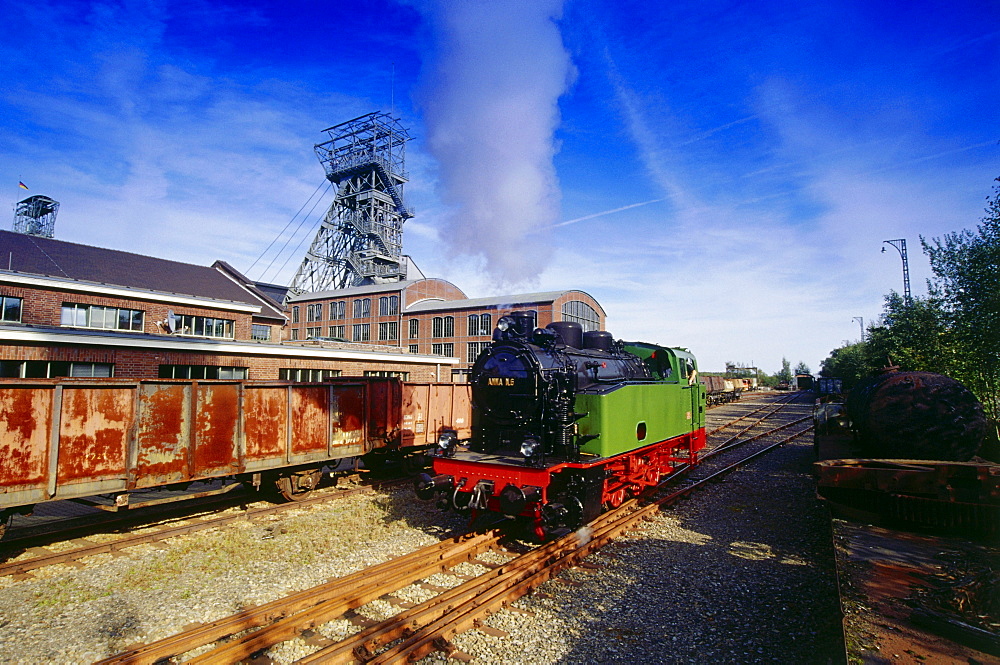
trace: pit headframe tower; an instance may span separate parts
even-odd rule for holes
[[[336,187],[336,196],[293,280],[289,292],[293,294],[340,289],[356,286],[400,281],[406,278],[406,264],[402,255],[402,224],[414,214],[404,203],[403,187],[407,180],[405,168],[405,143],[411,138],[397,119],[386,113],[373,112],[326,129],[331,139],[314,147],[316,153],[325,170],[327,179]]]
[[[41,195],[32,195],[18,202],[15,206],[15,215],[13,227],[13,231],[25,234],[50,238],[54,237],[54,227],[60,204],[49,197]]]

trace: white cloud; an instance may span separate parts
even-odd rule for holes
[[[558,221],[559,189],[552,160],[557,148],[553,136],[559,121],[558,99],[567,88],[573,69],[554,20],[561,14],[562,0],[524,0],[516,2],[478,3],[427,2],[422,6],[438,42],[422,101],[427,129],[427,149],[438,159],[441,197],[450,210],[443,216],[445,241],[458,253],[483,255],[485,269],[497,278],[514,284],[533,279],[549,248],[545,240],[524,241],[525,235]]]

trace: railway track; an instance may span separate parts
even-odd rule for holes
[[[154,515],[126,515],[117,520],[105,521],[98,524],[72,524],[60,530],[9,538],[0,543],[0,556],[20,552],[28,556],[0,563],[0,576],[10,575],[21,578],[48,566],[77,562],[93,555],[118,552],[131,547],[157,542],[232,523],[279,513],[285,510],[319,504],[355,495],[409,484],[409,479],[382,481],[351,488],[329,488],[293,502],[258,506],[247,505],[252,501],[234,501],[226,495],[198,503],[195,514],[189,505]],[[108,542],[95,542],[87,539],[88,535],[105,534],[118,529],[129,529],[139,526],[151,526],[152,531],[122,533]],[[71,542],[70,548],[57,551],[39,544],[50,545]],[[243,505],[239,512],[222,514],[217,511]],[[255,497],[252,502],[263,501]]]
[[[483,628],[483,620],[570,567],[580,565],[586,557],[662,509],[682,499],[700,487],[805,434],[812,427],[800,413],[784,412],[780,404],[760,410],[753,425],[738,435],[723,438],[702,458],[713,462],[699,466],[697,479],[685,470],[668,478],[654,494],[627,501],[574,533],[518,555],[502,550],[505,534],[498,529],[479,534],[457,536],[396,559],[215,622],[199,626],[166,639],[126,651],[102,663],[151,663],[199,649],[200,653],[189,660],[195,663],[228,663],[248,659],[286,640],[305,638],[317,651],[298,662],[360,662],[383,663],[410,662],[435,651],[450,652],[452,637],[473,627]],[[397,607],[396,615],[370,624],[343,640],[332,640],[316,629],[329,621],[351,615],[354,611],[379,598]],[[422,589],[439,591],[435,596],[413,606],[393,595],[414,584],[422,584]],[[435,585],[427,577],[444,571],[464,581],[448,590]],[[454,567],[468,563],[477,564],[488,571],[472,577]],[[735,449],[753,449],[736,461],[725,461]],[[501,552],[508,559],[498,564],[495,554],[484,560],[487,552]]]
[[[247,503],[259,501],[257,497],[222,495],[199,499],[196,505],[187,504],[163,508],[154,514],[125,513],[93,523],[69,520],[70,524],[52,530],[28,531],[21,536],[11,531],[0,544],[0,557],[9,558],[27,554],[21,558],[0,563],[0,576],[12,575],[21,578],[32,575],[34,571],[53,565],[72,563],[94,555],[116,552],[139,545],[157,542],[238,521],[273,514],[292,507],[309,505],[393,485],[404,485],[408,480],[380,482],[374,485],[346,490],[333,490],[331,494],[321,492],[297,502],[259,507],[247,507]],[[795,401],[796,394],[790,394],[755,408],[710,432],[710,450],[701,456],[704,460],[743,442],[748,432],[761,429],[767,421]],[[88,537],[117,531],[126,531],[112,541],[92,542]],[[152,532],[130,533],[126,530],[157,523]],[[218,514],[223,510],[242,505],[243,509],[234,514]],[[67,542],[73,543],[69,548],[53,550],[49,546]],[[721,432],[733,430],[721,443],[717,443]]]

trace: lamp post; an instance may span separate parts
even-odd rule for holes
[[[864,335],[864,330],[863,317],[853,317],[852,320],[858,322],[860,327],[861,335],[861,342],[865,342]]]
[[[906,303],[911,302],[911,293],[909,276],[907,252],[905,239],[883,240],[882,253],[886,251],[884,245],[888,244],[896,248],[900,255],[903,267],[904,295]]]

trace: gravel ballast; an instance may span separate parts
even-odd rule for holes
[[[811,437],[807,435],[704,489],[588,559],[588,566],[571,570],[487,621],[487,625],[509,633],[505,638],[474,629],[455,638],[454,645],[479,663],[606,663],[613,662],[842,663],[844,658],[828,516],[813,493]],[[60,566],[45,570],[45,579],[22,581],[0,578],[0,662],[92,662],[130,646],[169,636],[194,623],[211,621],[432,543],[448,529],[461,527],[464,518],[417,501],[408,489],[387,497],[364,495],[172,540],[161,545],[132,548],[119,557],[95,556],[82,569]],[[298,639],[267,653],[275,662],[289,662],[315,649]],[[333,638],[358,628],[341,619],[316,629]],[[358,613],[375,619],[390,610],[379,600]],[[417,586],[393,594],[405,600],[418,601],[426,594]],[[449,587],[459,579],[444,575],[434,583]],[[444,662],[439,654],[426,658],[425,662]]]

